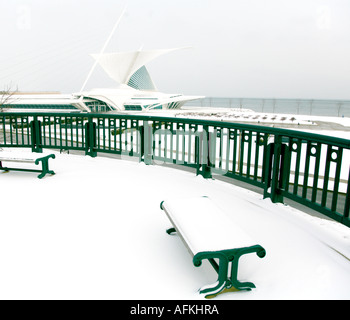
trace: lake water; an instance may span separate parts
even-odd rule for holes
[[[250,109],[257,112],[277,113],[286,114],[297,114],[310,115],[325,116],[346,117],[350,117],[350,100],[334,100],[300,99],[278,99],[270,98],[272,99],[248,98],[230,98],[206,97],[206,98],[199,100],[188,102],[185,106],[211,107],[226,108],[233,108]]]

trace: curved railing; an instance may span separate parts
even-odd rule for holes
[[[35,152],[41,152],[43,148],[74,150],[84,151],[86,155],[95,156],[99,153],[109,153],[136,157],[147,164],[172,163],[195,168],[197,173],[207,178],[217,175],[223,175],[246,182],[261,188],[265,197],[269,197],[274,202],[282,202],[285,197],[307,206],[350,227],[349,213],[350,201],[350,140],[291,130],[227,122],[161,117],[106,114],[56,113],[0,113],[0,147],[26,147]]]

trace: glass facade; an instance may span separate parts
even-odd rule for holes
[[[142,107],[139,105],[124,105],[125,110],[130,111],[142,111]]]
[[[85,105],[93,112],[104,112],[111,111],[111,108],[104,102],[99,100],[95,100],[89,99],[89,101],[84,101]]]
[[[7,105],[3,105],[3,108],[23,109],[51,109],[49,110],[56,109],[65,109],[65,110],[69,109],[74,110],[78,110],[77,108],[72,105],[68,104],[9,104]]]

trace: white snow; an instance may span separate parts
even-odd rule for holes
[[[19,152],[13,151],[7,152],[9,151],[1,151],[0,154],[0,161],[8,162],[35,162],[36,159],[43,157],[48,155],[50,153],[32,153],[20,151]]]
[[[267,112],[257,112],[249,109],[239,108],[229,108],[207,107],[195,107],[185,106],[180,109],[168,110],[165,111],[161,110],[149,110],[145,112],[125,112],[127,113],[144,115],[145,113],[154,116],[167,116],[183,118],[212,120],[217,121],[230,121],[243,123],[268,124],[277,126],[281,124],[286,125],[309,125],[311,130],[315,129],[317,121],[334,123],[349,127],[350,125],[350,118],[346,117],[331,117],[310,115],[277,113]]]
[[[190,249],[192,254],[195,255],[200,252],[211,251],[216,251],[247,247],[257,245],[257,243],[242,230],[233,220],[232,216],[228,217],[213,201],[212,199],[206,196],[198,197],[175,197],[165,200],[162,206],[175,225],[176,229],[185,240]]]
[[[164,211],[160,209],[160,202],[170,197],[199,196],[207,195],[248,234],[266,249],[267,255],[261,260],[255,254],[243,256],[240,262],[238,280],[251,281],[257,286],[254,290],[220,294],[217,299],[350,299],[350,229],[336,222],[314,217],[285,205],[272,203],[261,195],[218,180],[206,180],[190,172],[159,166],[147,166],[143,163],[99,157],[94,158],[56,153],[56,160],[50,159],[50,169],[55,171],[56,175],[38,179],[37,174],[12,171],[0,174],[1,205],[0,214],[0,299],[205,299],[198,294],[198,289],[217,280],[217,275],[208,262],[204,262],[199,268],[193,266],[191,256],[178,236],[169,236],[165,231],[171,225]]]

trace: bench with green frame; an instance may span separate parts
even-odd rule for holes
[[[173,226],[166,231],[169,235],[175,232],[179,235],[185,245],[192,256],[194,266],[198,267],[202,265],[202,260],[207,259],[218,274],[218,279],[215,284],[203,287],[199,291],[200,294],[204,294],[206,298],[212,298],[221,293],[231,291],[250,290],[256,286],[250,282],[241,282],[237,279],[239,258],[243,255],[251,253],[255,253],[262,259],[266,254],[265,249],[253,240],[241,229],[208,197],[192,197],[190,198],[173,199],[162,201],[160,205],[161,209],[165,212]]]
[[[10,171],[14,170],[17,171],[32,172],[36,172],[40,173],[37,178],[41,179],[47,174],[55,175],[55,172],[49,169],[49,158],[55,159],[55,154],[50,154],[46,155],[35,153],[29,153],[25,152],[21,153],[17,152],[4,152],[0,151],[0,170],[6,171]],[[38,166],[41,162],[41,170],[37,169],[25,168],[4,167],[2,163],[3,162],[28,163],[33,163]]]

